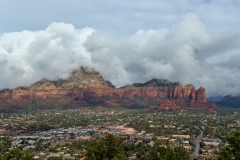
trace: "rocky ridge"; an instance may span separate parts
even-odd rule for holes
[[[145,83],[135,83],[131,85],[127,85],[117,89],[111,82],[105,80],[100,73],[93,70],[89,72],[82,67],[78,70],[74,70],[68,79],[52,81],[47,79],[43,79],[35,83],[29,87],[19,87],[12,90],[7,89],[0,91],[0,106],[24,106],[39,105],[41,101],[45,104],[50,101],[57,101],[59,106],[72,107],[95,106],[100,105],[110,107],[120,106],[127,107],[147,107],[160,104],[164,101],[169,99],[174,102],[178,106],[182,108],[207,109],[216,109],[217,107],[213,104],[207,102],[205,93],[205,89],[201,86],[198,90],[192,85],[186,85],[183,87],[178,83],[165,80],[153,79]]]

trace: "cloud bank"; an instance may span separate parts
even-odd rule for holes
[[[27,86],[43,78],[55,79],[68,77],[69,73],[80,66],[92,67],[101,72],[105,79],[109,80],[117,86],[138,82],[144,82],[153,78],[161,78],[168,79],[172,81],[178,81],[184,85],[191,83],[198,87],[203,86],[207,89],[207,96],[220,95],[239,94],[240,90],[240,63],[238,62],[240,58],[240,42],[237,36],[231,35],[231,36],[211,34],[207,31],[206,27],[199,16],[193,13],[188,13],[176,24],[170,28],[152,29],[146,30],[140,29],[130,36],[122,38],[114,37],[103,31],[87,27],[80,29],[75,28],[72,24],[62,23],[51,23],[45,30],[33,31],[11,32],[0,35],[0,88],[13,88],[19,86]]]

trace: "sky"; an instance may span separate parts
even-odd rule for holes
[[[72,70],[82,66],[95,69],[101,73],[105,79],[110,81],[117,87],[138,82],[145,82],[153,78],[167,79],[173,82],[179,82],[183,85],[192,83],[197,88],[202,86],[206,89],[207,97],[214,96],[236,95],[240,93],[240,29],[240,0],[234,0],[130,0],[84,0],[44,0],[38,1],[26,0],[22,1],[10,0],[0,0],[0,89],[22,86],[28,86],[43,78],[54,80],[67,78]]]

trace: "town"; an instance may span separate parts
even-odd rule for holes
[[[2,113],[0,116],[0,134],[3,136],[10,136],[12,140],[12,147],[20,147],[24,150],[30,151],[34,156],[35,159],[54,157],[61,157],[64,159],[78,159],[85,156],[86,150],[86,146],[94,139],[99,139],[106,136],[108,133],[123,138],[127,147],[126,151],[129,159],[137,159],[137,152],[134,146],[148,145],[152,147],[156,140],[164,141],[168,141],[171,146],[183,146],[192,158],[204,159],[216,159],[219,151],[223,146],[227,145],[226,137],[236,130],[240,127],[240,114],[236,111],[211,111],[189,110],[167,111],[155,111],[147,109],[132,109],[95,107],[97,108],[88,108],[61,110],[26,110],[20,113]],[[200,138],[198,142],[196,140]]]

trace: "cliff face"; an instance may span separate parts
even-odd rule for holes
[[[182,87],[177,83],[173,83],[169,81],[165,80],[154,79],[144,83],[137,83],[119,88],[115,88],[110,82],[104,80],[101,74],[95,71],[87,72],[83,67],[79,70],[74,70],[69,79],[63,80],[51,81],[47,79],[43,79],[37,82],[28,88],[20,87],[13,90],[4,90],[0,91],[0,106],[25,105],[32,105],[37,104],[39,100],[44,101],[58,100],[64,101],[64,105],[69,107],[88,106],[99,105],[112,107],[116,106],[131,107],[148,107],[152,105],[157,105],[167,99],[170,99],[180,107],[185,108],[214,109],[216,109],[215,105],[207,103],[205,93],[205,89],[201,86],[198,90],[192,85],[186,85]],[[63,99],[69,99],[66,101]]]

